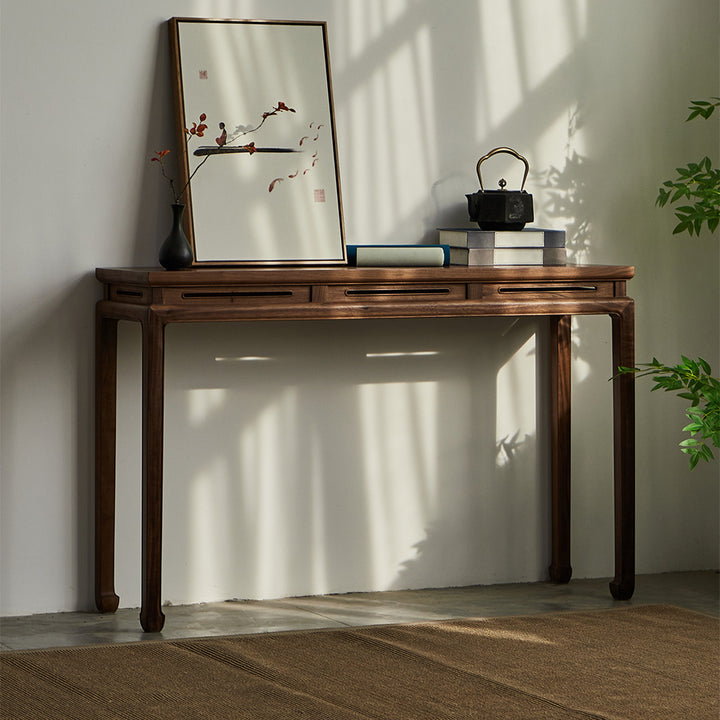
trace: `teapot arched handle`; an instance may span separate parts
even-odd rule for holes
[[[508,147],[497,147],[481,157],[477,164],[477,173],[480,185],[480,189],[484,192],[484,188],[481,173],[481,164],[486,160],[492,156],[499,153],[506,153],[512,155],[524,163],[525,168],[520,192],[524,190],[525,183],[529,172],[529,164],[526,158],[513,149]]]

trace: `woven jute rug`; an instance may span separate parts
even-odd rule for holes
[[[16,720],[84,720],[88,718],[222,720],[350,719],[409,720],[500,718],[507,720],[614,718],[633,720],[718,720],[719,714],[720,627],[716,618],[667,606],[641,606],[610,610],[298,632],[1,653],[1,717]]]

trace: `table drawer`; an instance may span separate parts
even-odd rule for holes
[[[481,284],[479,296],[485,299],[526,299],[559,298],[576,299],[605,298],[614,297],[615,293],[614,282],[529,282],[523,282],[485,283]]]
[[[147,287],[129,285],[125,286],[120,285],[110,285],[107,289],[107,300],[129,304],[134,304],[143,305],[148,304],[151,300],[151,289]]]
[[[199,287],[167,288],[163,289],[163,301],[168,304],[189,306],[224,305],[240,305],[253,306],[273,304],[290,304],[310,302],[311,292],[310,286],[299,286],[251,286]]]
[[[415,301],[424,303],[463,300],[467,298],[467,286],[463,283],[453,283],[438,285],[432,283],[412,285],[407,284],[349,285],[329,285],[319,289],[314,298],[317,301],[331,303],[346,303],[350,304],[411,302]]]

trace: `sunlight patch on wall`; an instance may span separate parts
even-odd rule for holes
[[[215,361],[220,363],[237,362],[269,362],[274,360],[274,358],[269,356],[259,356],[247,355],[245,356],[228,356],[216,357]]]
[[[523,99],[521,76],[519,39],[516,34],[513,19],[513,4],[504,2],[489,4],[481,2],[478,6],[481,37],[477,40],[480,57],[478,65],[485,72],[484,85],[488,93],[484,96],[478,94],[476,101],[478,105],[478,117],[487,117],[491,126],[497,126],[509,115],[520,106]]]
[[[496,439],[498,452],[497,457],[497,467],[503,467],[512,462],[514,454],[518,451],[528,437],[536,435],[536,339],[534,334],[504,364],[498,371],[497,378]]]
[[[292,433],[287,432],[297,414],[297,400],[294,389],[287,388],[262,409],[245,428],[240,437],[240,459],[242,466],[242,474],[246,479],[243,502],[244,520],[248,524],[252,537],[256,538],[257,556],[255,564],[258,587],[263,588],[267,596],[280,596],[285,592],[286,568],[288,561],[288,544],[291,540],[288,534],[286,525],[281,521],[286,515],[291,495],[285,481],[291,476],[284,465],[294,457],[292,445],[294,438]]]
[[[215,412],[222,407],[225,401],[227,391],[223,388],[194,388],[187,391],[188,413],[188,421],[191,427],[197,427],[201,425]]]
[[[218,517],[217,507],[228,507],[230,500],[228,488],[230,474],[225,460],[221,457],[217,457],[212,460],[206,470],[197,475],[189,489],[188,508],[192,508],[192,512],[188,513],[188,566],[187,576],[189,580],[188,594],[190,598],[202,598],[218,586],[224,576],[224,566],[228,556],[227,549],[232,546],[230,530],[231,517],[226,515]]]
[[[564,227],[566,231],[566,245],[569,260],[576,262],[588,262],[592,236],[593,213],[591,164],[589,160],[587,136],[584,130],[584,110],[581,102],[577,102],[559,112],[557,116],[541,134],[536,145],[536,155],[539,167],[545,168],[536,181],[538,190],[537,197],[543,200],[536,208],[537,215],[547,217],[546,224],[553,227]],[[564,146],[563,157],[559,156],[558,149]]]
[[[528,89],[535,89],[547,78],[568,58],[573,54],[579,41],[587,35],[587,0],[543,0],[543,3],[533,2],[523,4],[520,45],[524,49],[523,72]]]
[[[394,171],[393,186],[396,190],[395,219],[411,214],[416,206],[419,188],[428,187],[437,175],[437,153],[427,151],[435,145],[438,132],[435,121],[436,114],[432,102],[435,92],[431,80],[433,76],[430,28],[425,26],[418,29],[412,40],[404,44],[391,56],[387,65],[387,95],[384,105],[393,121],[387,125],[391,132],[388,138],[395,161],[392,166]]]
[[[439,351],[410,351],[408,352],[396,351],[390,352],[368,352],[365,356],[370,359],[375,358],[413,357],[431,357],[439,355]]]
[[[576,108],[558,107],[556,117],[543,128],[538,128],[538,136],[534,145],[535,149],[533,155],[534,169],[545,168],[557,162],[558,158],[557,153],[558,148],[566,147],[566,155],[572,150],[578,150],[583,144],[582,133],[576,131],[574,120],[577,110]]]
[[[572,378],[574,383],[579,384],[587,380],[592,375],[592,366],[582,355],[578,353],[574,346],[573,351]],[[573,316],[571,322],[571,331],[573,338],[578,337],[580,330],[577,316]]]
[[[270,215],[269,208],[265,205],[256,204],[253,208],[248,208],[248,213],[251,218],[252,234],[254,238],[262,238],[263,247],[266,251],[262,255],[263,258],[281,256],[280,246],[280,239],[276,236],[275,232],[273,219]]]
[[[437,504],[438,482],[438,454],[437,421],[439,388],[436,382],[367,384],[358,388],[364,466],[364,482],[367,501],[371,569],[373,584],[378,587],[387,587],[397,576],[398,566],[416,556],[415,546],[425,537],[425,530]]]
[[[373,72],[354,86],[342,110],[353,120],[346,122],[352,157],[358,158],[358,162],[344,164],[343,171],[351,174],[348,186],[353,188],[353,205],[372,209],[371,217],[359,217],[361,236],[382,239],[390,236],[402,220],[413,215],[417,209],[417,198],[423,196],[437,174],[437,154],[428,150],[437,144],[436,114],[433,105],[433,59],[430,27],[422,26],[408,36],[375,64]],[[382,113],[372,113],[368,108],[383,108]]]
[[[309,533],[310,537],[312,586],[313,592],[324,593],[328,592],[329,580],[327,571],[328,561],[328,536],[325,517],[326,513],[326,491],[323,479],[323,471],[321,437],[314,436],[310,451],[310,470],[309,474],[310,494],[310,506],[311,520]]]
[[[587,0],[547,0],[543,2],[505,3],[478,2],[481,36],[478,43],[479,55],[478,66],[484,74],[483,83],[487,93],[477,96],[477,117],[485,119],[491,128],[499,127],[528,100],[529,95],[540,90],[541,86],[556,74],[561,66],[577,53],[578,45],[587,35],[588,21]]]
[[[347,49],[351,58],[359,56],[365,51],[368,44],[382,36],[387,30],[388,25],[395,23],[408,9],[408,0],[363,0],[362,3],[353,2],[347,4],[348,19],[348,27],[352,29],[348,36]]]
[[[413,3],[411,0],[376,0],[382,7],[384,14],[384,20],[386,25],[392,24],[399,20],[401,20],[405,14],[411,10]]]

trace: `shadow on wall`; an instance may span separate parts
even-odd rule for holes
[[[538,347],[546,343],[544,328],[531,325],[506,338],[502,321],[478,320],[468,324],[430,321],[319,326],[286,324],[230,330],[172,328],[168,356],[182,356],[183,362],[168,362],[168,437],[193,439],[167,468],[169,515],[166,570],[168,594],[190,602],[206,587],[210,595],[280,596],[301,588],[314,592],[439,583],[448,553],[455,552],[454,582],[492,578],[500,565],[477,572],[476,560],[493,547],[506,560],[527,543],[517,538],[518,515],[499,520],[497,508],[518,505],[531,485],[533,532],[545,538],[546,521],[535,516],[547,490],[538,453],[544,440],[518,426],[499,429],[498,410],[506,405],[526,407],[529,399],[511,386],[498,395],[497,375],[536,332]],[[588,46],[612,31],[604,17],[616,11],[584,2],[554,3],[552,13],[532,3],[440,2],[424,0],[412,3],[333,3],[327,12],[348,242],[435,242],[437,226],[468,224],[465,194],[478,188],[474,168],[478,157],[499,144],[516,147],[534,161],[537,224],[566,227],[571,255],[582,262],[593,254],[595,216],[600,202],[592,178],[611,175],[590,160],[606,148],[590,149],[584,120],[599,109],[583,97],[594,56]],[[574,334],[574,361],[588,378],[598,341],[583,332]],[[537,59],[532,43],[540,27],[554,33],[547,52]],[[458,356],[445,335],[450,329],[473,340]],[[366,356],[368,340],[400,355],[372,360]],[[498,449],[506,452],[514,437],[524,441],[498,466]],[[415,536],[415,557],[400,556],[409,536]],[[534,556],[529,573],[547,565],[547,557]],[[229,509],[224,516],[200,510],[218,506]],[[612,103],[602,109],[602,120],[612,115]],[[612,485],[597,484],[608,497]]]
[[[165,593],[174,602],[230,597],[273,597],[378,588],[471,583],[482,576],[505,580],[507,564],[521,564],[530,578],[542,577],[547,563],[547,515],[535,513],[535,503],[547,504],[546,458],[537,454],[535,439],[538,400],[534,380],[536,322],[507,319],[438,320],[255,324],[248,326],[170,326],[167,359],[182,356],[182,362],[168,362],[165,442],[174,444],[165,465]],[[499,415],[498,377],[506,373],[505,383],[529,388],[520,409],[508,408]],[[500,427],[511,427],[530,408],[522,429],[522,450],[508,453],[507,430],[496,440]],[[527,519],[521,528],[511,526],[510,517],[520,511]],[[519,368],[512,363],[518,351],[525,359]],[[177,445],[172,438],[190,439]]]
[[[551,165],[548,169],[537,175],[538,187],[544,188],[544,204],[540,211],[552,221],[552,226],[565,228],[566,234],[566,246],[570,257],[577,263],[589,260],[592,231],[592,214],[594,210],[590,188],[588,182],[589,177],[588,158],[579,154],[575,147],[575,136],[583,127],[582,109],[578,107],[568,112],[568,137],[564,162],[560,168]]]
[[[482,397],[471,380],[470,387],[470,441],[460,444],[459,451],[467,453],[467,463],[461,470],[470,481],[460,496],[439,496],[433,521],[426,526],[423,537],[413,548],[414,554],[401,564],[390,589],[419,588],[426,585],[430,568],[444,568],[447,573],[438,577],[440,585],[488,583],[545,579],[550,554],[548,388],[543,380],[548,374],[545,321],[524,319],[503,328],[500,338],[493,339],[508,355],[504,362],[497,356],[499,363],[493,376],[494,396]],[[453,447],[453,430],[438,435],[438,447]],[[474,372],[493,372],[487,368],[475,367],[469,377],[475,377]],[[495,409],[492,425],[487,412],[493,404]],[[489,447],[488,438],[495,437],[494,448]],[[458,515],[465,520],[459,527]],[[457,564],[464,573],[458,576]],[[458,431],[455,445],[462,435]],[[442,477],[444,468],[437,468]]]
[[[178,177],[175,131],[175,117],[171,87],[170,55],[167,23],[162,22],[156,30],[156,58],[149,99],[145,104],[149,109],[144,136],[148,139],[143,159],[143,167],[139,169],[138,175],[141,179],[137,189],[138,193],[137,214],[132,265],[142,267],[159,266],[158,257],[160,246],[170,231],[172,218],[170,206],[173,198],[167,183],[149,160],[157,150],[171,149],[171,153],[166,160],[170,177]]]

